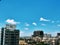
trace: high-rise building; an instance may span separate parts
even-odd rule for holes
[[[57,36],[60,36],[60,33],[57,33]]]
[[[33,36],[34,37],[38,36],[39,37],[43,37],[44,35],[43,31],[34,31]]]
[[[19,45],[19,30],[16,30],[16,25],[12,24],[5,24],[7,25],[3,28],[1,30],[0,36],[1,36],[0,40],[0,44],[3,45]]]

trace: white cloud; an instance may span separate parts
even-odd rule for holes
[[[16,24],[20,22],[17,22],[13,19],[7,19],[6,22],[10,24]]]
[[[60,27],[60,24],[56,25],[59,27]]]
[[[35,26],[37,26],[37,23],[33,22],[32,24]]]
[[[41,16],[40,21],[51,21],[47,19],[46,19],[42,17]]]
[[[29,30],[29,28],[24,28],[25,30]]]
[[[25,26],[30,26],[30,24],[26,23],[25,22]]]
[[[52,21],[53,24],[55,21]]]
[[[41,24],[42,26],[46,26],[46,24]]]

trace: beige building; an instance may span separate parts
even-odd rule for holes
[[[24,40],[20,40],[19,43],[19,45],[28,45]]]

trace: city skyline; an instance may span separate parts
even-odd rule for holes
[[[43,30],[45,34],[46,33],[51,33],[52,35],[56,35],[57,32],[60,32],[60,1],[58,0],[1,0],[0,3],[0,29],[2,26],[3,28],[6,23],[16,24],[17,25],[17,29],[20,29],[20,32],[21,36],[28,36],[32,35],[33,31],[38,30]]]

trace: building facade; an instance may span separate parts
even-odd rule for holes
[[[26,40],[19,40],[19,45],[29,45],[24,41]]]
[[[44,36],[44,32],[42,31],[34,31],[33,36],[34,37],[38,36],[39,37],[43,37]]]
[[[19,30],[16,30],[16,25],[10,24],[6,24],[6,26],[5,27],[1,29],[1,42],[0,40],[1,45],[19,45]]]

